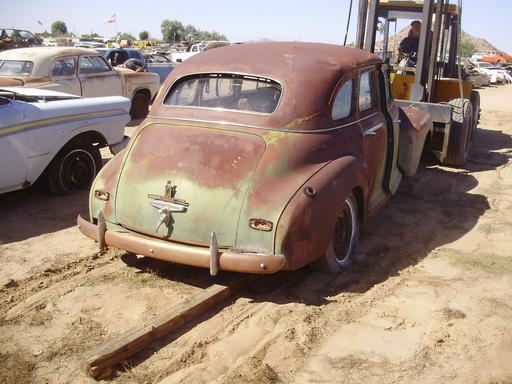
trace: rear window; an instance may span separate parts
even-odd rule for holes
[[[30,76],[34,67],[34,63],[30,61],[5,60],[4,60],[0,60],[0,75],[5,75],[10,76],[14,75],[19,76]]]
[[[280,84],[272,80],[258,77],[227,74],[202,74],[182,78],[172,86],[164,100],[164,105],[234,110],[262,114],[272,114],[277,109],[282,93],[282,88]]]

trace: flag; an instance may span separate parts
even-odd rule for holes
[[[38,21],[38,24],[42,26],[43,25],[41,21]]]
[[[116,14],[114,14],[109,18],[103,23],[114,23],[116,20]]]

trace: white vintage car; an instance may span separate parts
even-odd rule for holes
[[[112,67],[101,54],[92,49],[65,47],[33,47],[29,48],[19,48],[0,52],[0,86],[22,86],[34,88],[47,89],[85,97],[112,96],[123,96],[132,100],[130,113],[133,119],[142,119],[148,114],[150,104],[158,92],[160,85],[160,78],[156,73],[144,72],[138,72],[122,67]]]
[[[88,190],[94,178],[102,166],[102,159],[100,148],[108,146],[113,154],[119,152],[126,144],[129,138],[124,135],[125,127],[130,120],[130,99],[120,96],[85,98],[50,90],[20,87],[1,87],[0,92],[0,193],[27,188],[40,178],[46,180],[53,193],[60,194],[69,194]]]
[[[491,84],[504,83],[508,83],[512,82],[512,77],[501,67],[496,66],[488,62],[478,62],[474,64],[478,73],[488,78]]]

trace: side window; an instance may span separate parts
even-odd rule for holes
[[[375,76],[373,75],[374,71],[368,71],[361,74],[359,89],[359,108],[361,112],[372,108],[376,105],[375,82]]]
[[[64,59],[59,59],[54,61],[52,65],[51,74],[51,76],[65,76],[74,75],[75,73],[75,58],[62,58]]]
[[[353,99],[353,80],[349,80],[342,86],[337,94],[333,104],[332,115],[332,120],[338,120],[346,117],[350,115],[353,109],[352,101]]]
[[[80,67],[79,74],[93,73],[97,73],[106,72],[111,70],[104,58],[101,56],[82,56],[79,61]]]

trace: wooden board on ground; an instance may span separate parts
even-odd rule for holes
[[[122,334],[115,338],[84,353],[82,357],[81,368],[83,372],[98,380],[110,376],[112,367],[140,351],[158,339],[168,335],[184,324],[209,310],[261,278],[264,275],[242,275],[226,285],[215,284],[158,315],[151,320]]]

